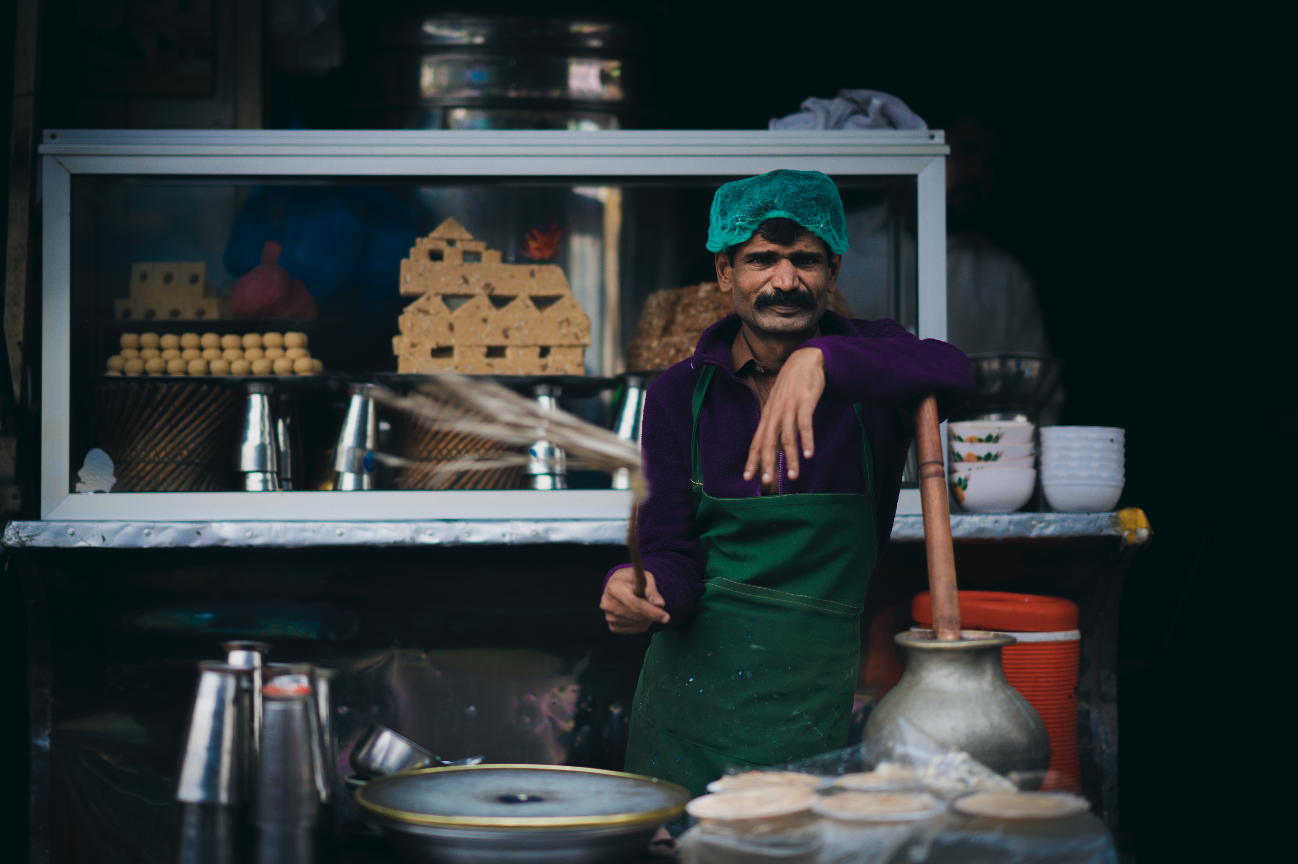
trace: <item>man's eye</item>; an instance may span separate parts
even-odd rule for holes
[[[800,256],[796,255],[791,257],[791,262],[799,269],[814,269],[822,263],[822,259],[818,256],[812,255]]]

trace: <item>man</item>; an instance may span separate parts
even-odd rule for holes
[[[832,181],[821,173],[782,170],[724,185],[714,198],[708,240],[721,290],[732,291],[736,312],[704,331],[693,357],[670,368],[648,388],[642,439],[651,497],[640,510],[639,530],[647,583],[645,598],[635,596],[631,569],[617,567],[607,578],[601,606],[614,633],[655,631],[637,689],[626,760],[626,770],[671,779],[697,794],[729,764],[765,766],[845,747],[859,654],[859,618],[870,573],[890,532],[913,427],[912,411],[922,397],[935,391],[943,417],[960,406],[973,390],[970,366],[962,352],[938,340],[919,340],[893,321],[852,321],[825,310],[847,242],[842,203]]]

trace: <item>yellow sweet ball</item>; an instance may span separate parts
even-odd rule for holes
[[[265,357],[264,351],[259,347],[251,347],[249,348],[245,348],[243,352],[244,358],[250,361],[254,361]]]
[[[242,348],[226,348],[222,353],[222,358],[232,362],[239,359],[244,359]]]
[[[323,374],[324,369],[323,364],[321,360],[316,358],[312,358],[313,368],[313,373],[317,375]]]
[[[160,357],[154,357],[145,361],[145,370],[148,375],[158,375],[165,374],[167,362]]]
[[[230,374],[232,363],[223,359],[211,361],[209,365],[210,374],[217,376],[222,376]]]
[[[273,361],[273,369],[275,374],[280,375],[292,374],[294,370],[294,364],[292,359],[285,357]]]
[[[262,335],[262,346],[267,349],[274,348],[282,348],[284,345],[284,338],[283,334],[276,332],[269,332]]]
[[[218,347],[209,347],[203,349],[201,353],[201,358],[210,361],[223,358],[223,351]]]
[[[109,370],[105,372],[105,376],[121,377],[123,373],[121,371]]]
[[[242,349],[242,337],[236,334],[226,334],[221,337],[221,347],[226,350],[233,349]]]
[[[121,348],[130,349],[138,349],[140,346],[140,335],[133,333],[125,333],[120,336],[119,343]]]
[[[180,336],[180,347],[183,349],[197,349],[202,347],[200,336],[196,333],[186,333]]]
[[[160,337],[159,346],[162,350],[175,349],[180,349],[180,337],[174,334],[165,334]]]
[[[165,361],[169,361],[181,358],[182,353],[179,349],[173,348],[168,348],[161,351],[161,358]]]
[[[285,350],[281,347],[269,347],[264,349],[264,357],[273,361],[273,360],[281,358],[285,356]]]
[[[296,360],[302,358],[310,358],[310,353],[306,348],[300,347],[292,347],[285,350],[285,357],[291,360]]]
[[[150,359],[160,358],[160,351],[156,348],[144,348],[140,350],[139,355],[141,359],[146,361]]]
[[[250,361],[244,360],[238,360],[230,363],[229,368],[230,374],[237,376],[245,376],[251,373],[251,369],[252,365]]]
[[[140,335],[140,347],[143,349],[155,349],[159,348],[160,338],[157,333],[149,332]]]
[[[261,335],[257,333],[247,333],[242,336],[242,347],[246,349],[253,348],[261,348],[263,344]]]
[[[120,372],[124,370],[126,361],[125,358],[119,355],[114,355],[108,358],[106,366],[109,371]]]
[[[203,351],[196,347],[182,349],[181,358],[187,361],[195,359],[200,359],[203,355]]]
[[[192,360],[188,362],[187,370],[189,375],[201,376],[208,374],[209,366],[208,361],[201,359]]]
[[[308,338],[306,334],[301,332],[289,332],[284,335],[284,348],[305,348],[308,344]]]
[[[120,351],[120,355],[127,360],[140,358],[140,351],[136,349],[125,348]]]
[[[293,372],[299,375],[309,375],[314,373],[314,363],[312,359],[308,357],[302,357],[293,361]]]
[[[221,336],[213,332],[209,332],[203,334],[200,338],[200,347],[205,349],[210,348],[221,348]]]
[[[251,362],[252,374],[257,375],[270,375],[273,371],[273,362],[264,358]]]
[[[188,361],[179,358],[167,360],[166,369],[168,375],[183,375],[187,374],[188,366]]]
[[[136,358],[126,360],[124,367],[125,374],[130,375],[139,375],[144,372],[145,366],[145,361]]]

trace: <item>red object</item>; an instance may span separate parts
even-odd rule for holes
[[[520,247],[519,253],[533,261],[547,261],[554,257],[558,250],[559,245],[567,233],[567,228],[558,226],[551,222],[548,230],[544,232],[536,228],[530,229],[525,239],[524,246]]]
[[[1070,601],[1046,596],[984,591],[959,591],[962,628],[1021,634],[1018,643],[1002,649],[1003,667],[1007,679],[1039,713],[1047,728],[1052,752],[1050,767],[1041,789],[1080,791],[1080,767],[1077,744],[1076,692],[1080,644],[1077,606]],[[920,592],[912,602],[912,617],[918,626],[931,628],[932,616],[929,592]]]
[[[231,298],[231,309],[237,318],[277,318],[314,319],[317,315],[316,301],[301,281],[290,276],[287,271],[276,263],[282,249],[281,243],[266,240],[259,265],[242,276],[237,282]]]

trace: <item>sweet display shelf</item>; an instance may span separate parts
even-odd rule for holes
[[[319,546],[376,546],[389,547],[519,545],[566,543],[589,545],[622,545],[626,538],[626,519],[591,518],[569,519],[492,519],[377,521],[34,521],[9,523],[4,533],[3,545],[13,548],[115,548],[122,549],[222,547],[241,548],[295,548]],[[1062,539],[1071,537],[1122,536],[1127,532],[1115,513],[1019,513],[1002,515],[954,514],[951,519],[955,541],[988,541],[1022,539]],[[894,522],[892,540],[900,542],[920,542],[923,538],[922,516],[900,514]]]

